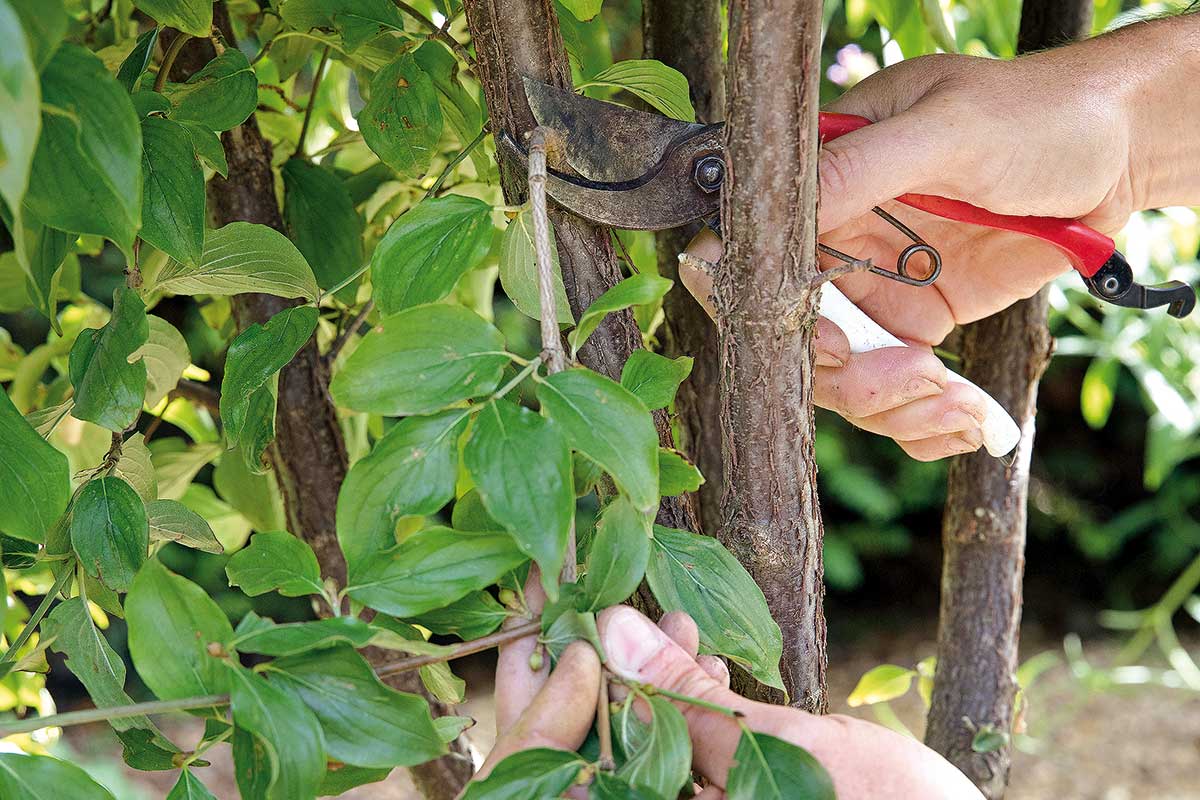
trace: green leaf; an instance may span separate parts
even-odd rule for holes
[[[92,422],[114,432],[121,432],[134,423],[142,409],[147,383],[147,367],[136,354],[149,339],[149,326],[144,304],[135,290],[121,286],[115,290],[112,317],[103,328],[83,330],[70,351],[69,368],[70,379],[75,391],[75,401],[71,414],[78,419]]]
[[[434,527],[412,535],[394,549],[374,556],[356,570],[346,591],[354,599],[374,609],[400,617],[410,617],[441,607],[470,593],[491,586],[503,575],[523,562],[525,558],[506,533],[467,533],[440,527]]]
[[[0,452],[7,454],[20,454],[20,458],[10,457],[0,458],[0,484],[5,487],[5,500],[0,505],[0,529],[13,536],[35,542],[44,541],[46,533],[66,508],[71,493],[69,464],[66,456],[47,442],[20,414],[6,394],[0,390]]]
[[[1115,398],[1116,385],[1121,371],[1121,363],[1115,358],[1096,358],[1091,361],[1083,378],[1080,395],[1080,405],[1083,418],[1090,428],[1098,430],[1104,427],[1109,419]]]
[[[577,19],[582,22],[589,21],[599,14],[604,0],[559,0],[562,6],[568,10]]]
[[[37,145],[25,203],[40,220],[57,229],[99,235],[111,239],[128,255],[141,222],[141,130],[128,93],[93,54],[78,45],[64,44],[55,52],[42,77],[42,133]]]
[[[231,586],[240,586],[245,593],[252,597],[271,591],[276,591],[285,596],[297,597],[321,593],[323,589],[318,561],[311,548],[307,543],[285,531],[260,532],[251,538],[250,545],[234,554],[225,567]]]
[[[258,80],[245,55],[236,48],[228,48],[183,84],[168,84],[164,91],[172,104],[171,119],[180,122],[197,122],[214,131],[225,131],[240,125],[253,113],[257,105]]]
[[[124,690],[126,669],[124,663],[98,630],[82,597],[77,596],[58,604],[42,625],[40,632],[43,638],[51,641],[52,649],[66,656],[66,665],[85,687],[89,696],[99,709],[131,704],[133,702]],[[151,725],[145,716],[110,720],[115,730],[125,730],[135,727],[147,728]]]
[[[291,361],[312,335],[317,323],[319,312],[315,306],[300,306],[284,309],[262,325],[254,323],[237,336],[229,347],[220,394],[220,413],[228,444],[241,446],[250,463],[257,462],[266,444],[261,437],[247,436],[255,430],[254,396],[268,386],[275,374]],[[274,395],[271,393],[270,418],[274,416]]]
[[[16,311],[30,304],[48,318],[55,333],[62,333],[56,310],[58,299],[64,299],[67,293],[60,285],[72,239],[71,235],[44,225],[26,210],[20,216],[20,221],[14,219],[7,208],[0,207],[0,214],[11,231],[15,250],[10,254],[1,254],[0,258],[12,258],[17,261],[25,277],[23,285],[25,295],[17,305]],[[78,270],[77,258],[70,260]]]
[[[38,562],[39,547],[37,543],[19,539],[0,533],[0,563],[4,568],[18,570],[28,569]]]
[[[231,295],[249,292],[260,292],[288,298],[297,297],[315,300],[319,292],[314,276],[303,256],[287,238],[268,226],[244,222],[233,222],[219,229],[206,231],[204,249],[199,265],[193,268],[172,260],[159,272],[153,289],[176,294],[198,294]]]
[[[73,548],[86,572],[118,592],[127,590],[148,555],[149,537],[145,508],[136,491],[120,477],[105,477],[86,483],[72,507],[70,532]]]
[[[164,800],[218,800],[207,788],[190,770],[185,768],[181,772],[178,780]]]
[[[336,796],[359,786],[383,781],[392,772],[392,768],[369,769],[348,765],[341,765],[329,764],[318,794],[321,797]]]
[[[163,95],[151,90],[141,89],[131,93],[131,101],[139,119],[152,115],[165,114],[171,109],[170,101]]]
[[[885,664],[873,668],[863,675],[847,700],[848,706],[855,707],[889,701],[902,696],[908,692],[914,678],[917,674],[914,670],[891,664]]]
[[[150,116],[141,121],[143,148],[142,162],[143,186],[141,237],[173,258],[190,266],[196,266],[202,254],[204,241],[205,199],[205,185],[203,169],[196,157],[191,135],[182,125],[171,120]]]
[[[458,459],[458,440],[466,426],[468,416],[461,408],[426,417],[408,417],[398,422],[377,442],[369,455],[353,464],[339,492],[336,523],[339,540],[352,574],[363,559],[395,545],[395,527],[400,518],[432,515],[453,499]]]
[[[212,474],[213,486],[222,499],[247,518],[256,531],[286,530],[287,522],[283,501],[275,473],[270,470],[255,473],[243,458],[223,457]]]
[[[130,655],[141,679],[158,698],[168,700],[229,691],[229,675],[221,660],[209,653],[209,645],[236,658],[228,644],[233,635],[232,627],[224,613],[201,587],[167,569],[156,559],[149,559],[137,575],[126,599],[125,607]]]
[[[464,680],[456,676],[447,663],[435,663],[422,666],[419,671],[419,677],[427,691],[436,699],[445,704],[453,706],[463,704],[466,699],[466,684]]]
[[[330,389],[337,405],[356,410],[394,416],[431,413],[455,403],[489,393],[498,386],[504,368],[509,362],[503,335],[492,325],[473,312],[460,306],[429,305],[412,308],[385,319],[381,325],[366,336],[333,378]]]
[[[479,103],[458,77],[460,67],[458,59],[442,41],[430,40],[420,46],[413,54],[419,66],[430,76],[438,93],[444,118],[463,148],[474,139],[483,128],[484,118]],[[481,145],[471,150],[470,159],[479,178],[485,179],[493,169],[490,159]]]
[[[208,522],[198,514],[177,500],[155,500],[146,504],[146,513],[151,541],[168,541],[175,542],[187,547],[220,555],[224,551]]]
[[[639,349],[631,353],[622,370],[620,383],[643,401],[650,410],[668,407],[674,399],[680,384],[690,375],[693,365],[693,358],[686,356],[670,359],[646,349]]]
[[[598,771],[590,787],[588,796],[589,800],[643,800],[643,795],[638,793],[627,781],[611,773]]]
[[[148,339],[130,358],[141,359],[147,371],[145,406],[155,407],[176,387],[184,372],[191,362],[191,355],[186,341],[180,332],[171,324],[158,316],[148,315]]]
[[[476,266],[488,252],[492,238],[491,207],[478,199],[457,195],[447,195],[425,200],[395,220],[374,250],[371,265],[371,277],[375,300],[384,314],[392,314],[417,305],[438,301],[447,296],[461,277]]]
[[[566,648],[575,641],[583,640],[589,642],[597,651],[602,653],[603,649],[596,623],[595,613],[568,609],[557,615],[546,627],[540,639],[553,659],[557,662]]]
[[[136,0],[136,6],[162,25],[175,28],[194,37],[207,38],[211,32],[213,15],[211,2],[207,0]]]
[[[356,118],[365,142],[380,159],[404,178],[420,177],[428,168],[442,133],[443,121],[436,90],[430,77],[419,67],[411,54],[403,54],[389,65],[379,70],[371,80],[369,101]]]
[[[442,716],[434,719],[434,726],[443,742],[448,744],[454,741],[466,730],[476,724],[473,718],[461,716]]]
[[[115,735],[122,745],[122,758],[126,764],[134,769],[146,771],[164,771],[177,769],[179,749],[156,730],[135,727],[120,731],[115,731]],[[198,767],[207,766],[209,762],[199,759],[193,764]]]
[[[622,280],[599,297],[583,312],[578,325],[568,338],[574,356],[600,324],[607,314],[634,306],[655,303],[663,297],[673,284],[670,280],[654,275],[643,273]]]
[[[1008,733],[997,729],[990,725],[983,725],[974,735],[971,742],[971,748],[973,752],[983,754],[994,752],[1008,745],[1010,737]]]
[[[44,756],[36,756],[14,753],[0,753],[0,795],[7,800],[45,800],[50,797],[61,797],[73,800],[116,800],[109,791],[95,782],[83,769],[68,762]]]
[[[660,448],[658,461],[659,465],[660,483],[659,491],[664,496],[675,496],[688,492],[695,492],[705,481],[698,468],[677,451],[665,448]]]
[[[157,439],[150,445],[151,455],[157,476],[159,498],[177,500],[182,499],[195,475],[222,452],[222,446],[213,442],[189,446],[180,438]]]
[[[600,610],[625,601],[634,592],[644,576],[650,552],[650,520],[646,514],[635,509],[624,495],[618,495],[602,511],[589,552],[584,586],[585,594],[590,600],[589,609]]]
[[[724,655],[745,668],[761,683],[783,690],[778,664],[782,655],[782,637],[778,626],[772,618],[761,590],[738,561],[714,538],[655,525],[646,577],[652,591],[664,611],[686,611],[695,621],[699,630],[701,652]]]
[[[686,721],[681,713],[667,698],[658,695],[642,698],[651,710],[651,720],[647,723],[638,718],[633,703],[628,701],[613,721],[614,732],[628,759],[617,771],[617,776],[623,778],[636,790],[644,790],[657,797],[676,797],[690,775],[692,750]]]
[[[558,797],[573,784],[580,771],[588,764],[576,753],[546,748],[536,748],[519,751],[503,759],[485,780],[468,784],[462,800],[524,800]]]
[[[259,753],[252,764],[246,764],[235,745],[235,764],[241,785],[241,774],[249,768],[259,773],[264,766],[266,774],[255,779],[255,784],[265,784],[265,792],[259,795],[249,795],[243,790],[243,796],[258,796],[273,800],[313,800],[325,775],[326,761],[325,743],[320,724],[312,712],[292,694],[235,663],[224,666],[230,685],[232,716],[237,730],[252,735],[254,750]]]
[[[363,222],[343,182],[328,170],[303,159],[293,157],[284,164],[281,171],[284,188],[284,220],[289,236],[314,270],[318,285],[326,287],[336,286],[356,272],[363,263]]]
[[[404,31],[403,18],[395,5],[388,0],[289,0],[282,5],[281,12],[284,20],[297,30],[306,31],[315,28],[333,28],[340,32],[347,49],[352,51],[385,31]]]
[[[120,457],[113,469],[112,475],[122,479],[135,489],[140,498],[147,504],[157,498],[157,483],[150,452],[145,443],[143,433],[136,433],[122,443]]]
[[[369,645],[377,632],[370,624],[356,617],[334,617],[307,622],[277,625],[250,612],[238,627],[234,643],[239,651],[279,657],[298,655],[321,649],[344,644],[358,649]]]
[[[161,28],[155,26],[139,35],[133,48],[122,62],[117,72],[116,80],[132,94],[138,81],[144,73],[154,54]]]
[[[537,387],[537,396],[546,415],[561,426],[571,446],[604,468],[639,510],[650,511],[658,505],[658,437],[649,413],[643,403],[627,390],[606,377],[585,369],[570,369],[550,376]]]
[[[442,608],[433,610],[409,619],[412,624],[419,625],[438,635],[455,635],[465,641],[482,637],[495,631],[510,614],[488,591],[480,591],[469,595]]]
[[[198,159],[223,177],[228,177],[228,165],[223,146],[219,136],[211,130],[201,124],[193,122],[182,122],[180,123],[188,133],[191,140],[194,152]]]
[[[8,0],[0,0],[0,107],[5,110],[6,122],[0,129],[0,196],[18,218],[29,181],[41,123],[39,82],[32,49],[22,29],[21,19]]]
[[[17,29],[24,28],[33,64],[38,72],[42,71],[67,33],[71,22],[61,0],[10,0],[10,4],[21,19]]]
[[[557,597],[558,580],[574,515],[575,503],[570,451],[559,427],[535,412],[498,398],[484,407],[478,414],[463,453],[464,462],[491,517],[503,525],[522,552],[534,559],[541,569],[543,587],[551,600]]]
[[[298,698],[313,711],[323,728],[328,756],[344,763],[365,767],[409,766],[425,762],[448,752],[433,724],[428,703],[418,696],[397,691],[385,686],[360,654],[348,646],[343,645],[309,654],[273,661],[269,673],[270,679]]]
[[[531,213],[525,208],[509,222],[503,234],[499,264],[499,278],[506,295],[521,312],[534,319],[540,319],[539,279],[533,235],[533,225]],[[549,230],[555,301],[557,320],[561,324],[572,324],[574,320],[562,280],[561,269],[553,225],[549,223]]]
[[[822,766],[808,751],[771,735],[744,730],[734,755],[734,765],[729,771],[726,793],[729,800],[792,800],[799,797],[808,800],[834,800],[835,794],[831,778]]]
[[[687,78],[680,72],[655,59],[619,61],[598,74],[588,82],[577,87],[581,89],[590,86],[610,86],[628,91],[669,117],[688,122],[696,122],[695,110],[692,106]]]

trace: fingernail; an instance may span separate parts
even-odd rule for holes
[[[837,355],[832,352],[817,348],[815,360],[817,366],[826,367],[832,367],[839,368],[844,367],[846,362]]]
[[[961,407],[957,407],[946,412],[940,422],[940,430],[948,433],[977,428],[982,420]]]
[[[604,639],[608,668],[622,677],[634,680],[642,680],[641,669],[665,644],[665,636],[660,629],[638,612],[630,608],[620,608],[613,612],[608,622]]]
[[[930,379],[922,377],[910,379],[904,386],[903,393],[907,400],[913,400],[942,393],[943,387]]]
[[[980,448],[982,436],[978,434],[979,441],[973,442],[969,440],[972,438],[966,431],[964,434],[951,439],[949,443],[949,447],[953,453],[960,454],[974,452]]]

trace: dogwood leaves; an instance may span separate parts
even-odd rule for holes
[[[160,270],[153,288],[176,294],[199,294],[230,295],[248,292],[260,292],[287,298],[300,297],[314,301],[319,293],[315,277],[305,258],[285,236],[267,226],[244,222],[235,222],[215,230],[206,230],[203,250],[197,266],[192,266],[173,260]]]
[[[814,800],[834,800],[835,794],[831,778],[818,761],[804,749],[771,735],[744,730],[733,757],[734,765],[729,771],[726,793],[729,800],[787,800],[791,798],[810,798]]]
[[[377,72],[370,82],[370,98],[358,116],[357,121],[364,140],[383,162],[394,169],[402,177],[419,177],[427,170],[441,135],[444,124],[437,93],[432,80],[419,66],[411,54],[405,54]]]
[[[143,148],[142,162],[143,176],[142,224],[141,237],[178,261],[195,267],[203,251],[205,202],[204,174],[195,153],[191,135],[186,127],[175,121],[149,115],[141,121]]]
[[[40,127],[40,88],[29,40],[23,32],[20,17],[7,0],[0,0],[0,107],[6,109],[6,123],[0,127],[0,153],[5,154],[0,160],[0,197],[18,216],[27,187]]]
[[[195,37],[209,37],[212,24],[212,4],[204,0],[138,0],[135,5],[161,24],[175,28]]]
[[[0,529],[9,535],[36,542],[44,540],[46,533],[65,509],[70,495],[70,472],[67,457],[48,443],[19,413],[6,393],[0,391],[0,452],[22,456],[0,458],[0,483],[6,487],[4,502],[0,503]]]
[[[105,477],[87,482],[72,507],[70,531],[72,545],[86,572],[116,591],[126,591],[148,556],[149,530],[143,501],[127,482],[117,477]]]
[[[149,339],[149,325],[144,305],[134,290],[120,286],[115,292],[111,319],[103,328],[83,330],[70,351],[69,376],[75,391],[75,401],[71,413],[77,418],[95,423],[114,432],[119,432],[132,425],[141,410],[147,385],[147,370],[137,352]]]

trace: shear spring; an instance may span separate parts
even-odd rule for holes
[[[869,267],[870,272],[911,286],[929,286],[939,277],[941,269],[941,257],[939,252],[914,231],[889,213],[878,207],[873,207],[875,213],[910,239],[913,243],[901,251],[897,259],[896,267],[893,271],[874,266]],[[910,274],[908,267],[910,259],[918,253],[926,254],[929,261],[928,271],[925,277],[919,278]],[[849,264],[858,263],[860,260],[826,245],[818,243],[817,247],[822,252]]]

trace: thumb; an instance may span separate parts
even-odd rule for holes
[[[908,192],[919,191],[931,176],[944,169],[947,155],[945,142],[930,133],[931,127],[917,110],[910,110],[844,135],[822,145],[818,165],[819,194],[818,232],[823,233],[836,228],[868,212],[871,208]]]

